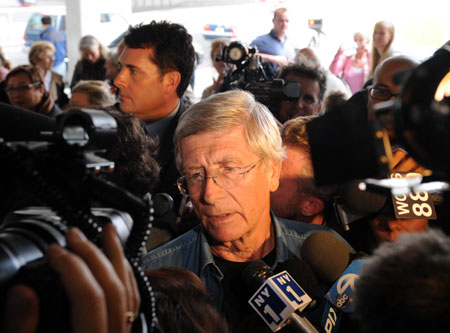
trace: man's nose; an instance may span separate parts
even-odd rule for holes
[[[221,197],[221,192],[222,194],[224,190],[218,184],[216,180],[216,177],[207,177],[204,182],[202,196],[204,201],[209,204],[215,204],[216,200]]]
[[[118,88],[120,88],[124,86],[123,74],[123,70],[120,70],[118,74],[116,76],[114,80],[114,85]]]
[[[301,110],[304,106],[304,102],[303,95],[302,95],[297,99],[296,103],[297,107],[301,108]]]

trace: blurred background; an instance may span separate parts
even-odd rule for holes
[[[199,96],[215,74],[209,54],[211,41],[215,38],[223,37],[249,44],[256,36],[269,32],[272,27],[273,12],[275,8],[284,6],[289,8],[290,17],[288,36],[297,48],[312,47],[316,52],[324,67],[328,67],[340,45],[350,48],[353,44],[353,33],[359,31],[371,37],[374,24],[381,20],[391,21],[396,28],[395,48],[406,54],[421,60],[425,59],[450,38],[450,20],[446,19],[447,9],[444,1],[436,0],[423,1],[379,0],[373,3],[356,0],[318,0],[312,1],[284,0],[242,0],[238,1],[228,0],[94,0],[0,0],[0,45],[13,66],[28,63],[27,53],[39,26],[41,15],[51,15],[56,26],[65,31],[67,27],[69,63],[69,77],[78,58],[78,36],[92,34],[108,47],[130,25],[164,19],[184,25],[193,36],[198,60],[195,76],[194,93]],[[66,15],[72,23],[67,24]],[[74,28],[77,32],[71,33]]]

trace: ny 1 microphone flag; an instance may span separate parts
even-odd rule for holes
[[[274,332],[284,326],[291,315],[297,310],[302,311],[312,300],[290,275],[286,270],[268,278],[250,299],[248,302]]]

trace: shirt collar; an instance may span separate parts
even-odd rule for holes
[[[52,77],[52,75],[51,70],[48,70],[45,75],[44,78],[44,84],[46,88],[47,91],[50,92],[50,85]]]
[[[181,104],[179,100],[177,105],[173,111],[165,117],[157,121],[151,123],[147,123],[145,126],[147,132],[153,139],[157,139],[162,137],[170,123],[177,113],[179,109]]]
[[[286,42],[288,38],[286,34],[285,33],[284,42],[281,42],[281,41],[277,35],[275,33],[273,29],[272,29],[269,34],[271,37],[275,39],[281,43],[286,43]]]

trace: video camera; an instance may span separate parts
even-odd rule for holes
[[[271,66],[267,63],[262,62],[256,47],[248,48],[238,42],[235,41],[224,47],[221,58],[214,59],[220,61],[234,65],[225,77],[224,82],[219,89],[219,92],[235,89],[239,89],[247,91],[253,94],[258,101],[264,104],[271,110],[279,104],[281,100],[297,100],[301,95],[301,87],[299,83],[295,82],[286,82],[282,79],[277,78]]]
[[[100,157],[98,153],[108,149],[115,137],[117,128],[116,120],[109,114],[103,111],[85,109],[71,110],[55,120],[39,114],[0,103],[0,117],[2,121],[0,136],[0,160],[3,168],[2,179],[2,220],[0,226],[0,298],[5,301],[5,294],[12,285],[26,284],[37,292],[41,305],[41,309],[38,332],[54,332],[69,331],[69,305],[61,284],[46,262],[45,255],[47,249],[53,242],[66,248],[65,235],[68,228],[75,226],[82,230],[86,237],[99,246],[99,233],[105,223],[113,223],[123,244],[125,254],[134,272],[141,296],[141,313],[133,328],[133,332],[145,332],[156,327],[155,299],[149,283],[140,266],[140,256],[150,231],[153,211],[151,198],[140,198],[107,180],[115,164]],[[4,304],[0,301],[0,311],[4,312]],[[35,126],[29,131],[30,123]]]
[[[341,106],[307,123],[307,128],[316,183],[320,186],[353,183],[351,198],[357,198],[358,207],[364,207],[364,215],[378,211],[388,197],[403,198],[425,196],[424,192],[435,193],[443,196],[443,203],[439,218],[444,220],[450,216],[450,194],[449,190],[450,170],[450,116],[450,40],[416,68],[395,77],[403,82],[399,96],[393,101],[384,102],[376,106],[373,114],[369,115],[366,108],[367,102],[360,98],[368,91],[359,92]],[[391,171],[390,166],[393,137],[397,146],[404,148],[413,158],[428,170],[414,177],[386,178]],[[419,212],[423,217],[429,215],[432,211],[427,209]],[[334,140],[323,140],[325,134]],[[425,205],[420,201],[421,209]],[[347,225],[353,219],[347,219]],[[401,205],[406,205],[402,200]]]

